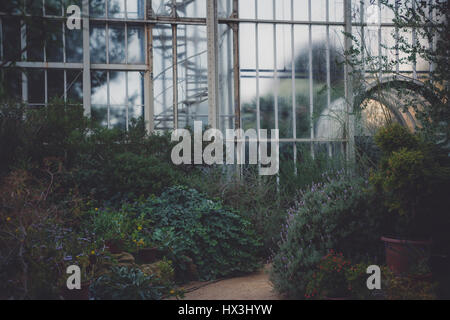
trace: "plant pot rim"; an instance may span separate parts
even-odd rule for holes
[[[411,240],[397,239],[383,236],[381,239],[384,242],[397,244],[401,244],[420,245],[430,245],[432,244],[432,240],[431,239],[419,241],[420,240]]]

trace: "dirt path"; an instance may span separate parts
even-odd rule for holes
[[[200,282],[192,283],[185,287],[187,292],[184,300],[280,300],[281,298],[274,290],[269,280],[268,272],[268,266],[261,271],[252,275],[224,280],[209,284],[207,284]]]

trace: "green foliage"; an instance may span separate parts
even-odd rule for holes
[[[224,208],[221,202],[216,202],[209,200],[202,194],[194,190],[183,187],[173,187],[164,192],[160,197],[151,197],[132,206],[127,207],[128,214],[133,216],[133,211],[137,215],[144,213],[153,233],[153,240],[169,252],[169,259],[173,260],[179,272],[187,271],[187,261],[191,258],[197,269],[200,278],[205,280],[234,275],[256,270],[259,266],[256,254],[258,250],[259,244],[249,222],[238,215]]]
[[[412,134],[404,127],[396,123],[382,128],[376,133],[375,138],[375,142],[377,145],[384,153],[389,154],[395,151],[405,148],[412,150],[418,149],[419,145],[419,140],[416,136]]]
[[[332,249],[326,256],[324,256],[318,265],[318,269],[313,273],[311,278],[306,287],[305,297],[309,299],[314,298],[314,299],[335,298],[347,298],[350,296],[350,292],[346,276],[347,271],[350,269],[350,262],[344,259],[342,254],[335,253]]]
[[[414,135],[398,125],[392,125],[380,130],[376,137],[376,141],[383,154],[378,170],[372,173],[370,180],[374,187],[377,194],[381,201],[392,214],[387,221],[388,231],[400,236],[419,237],[429,237],[436,226],[442,222],[445,199],[442,191],[448,183],[450,177],[449,172],[448,159],[442,162],[439,158],[439,150],[434,146],[427,144]]]
[[[99,277],[91,286],[90,289],[92,296],[95,300],[161,300],[165,288],[159,285],[154,285],[157,280],[154,275],[145,275],[140,269],[123,267],[113,267],[111,272]]]
[[[383,249],[379,240],[382,216],[376,212],[371,193],[367,190],[368,184],[363,178],[345,175],[342,172],[334,177],[329,177],[327,182],[315,184],[307,191],[302,193],[297,204],[288,212],[289,216],[285,227],[282,233],[282,240],[279,244],[279,249],[274,258],[271,279],[278,291],[294,298],[304,298],[306,286],[320,260],[331,248],[341,252],[349,259],[353,261],[376,260],[383,254]]]

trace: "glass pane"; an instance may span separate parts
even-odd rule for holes
[[[25,3],[26,13],[35,16],[42,16],[43,14],[43,3],[42,1],[30,0],[25,0]]]
[[[183,17],[204,18],[206,17],[206,0],[195,0],[193,1],[187,1],[177,4],[177,12],[178,16]]]
[[[220,24],[219,27],[219,33],[222,37],[219,41],[219,87],[222,90],[219,90],[220,114],[222,116],[221,121],[221,129],[225,129],[234,128],[234,90],[233,53],[233,31],[228,25]]]
[[[125,63],[125,26],[110,26],[108,31],[109,33],[109,63]]]
[[[274,19],[274,1],[272,0],[258,0],[257,3],[257,18],[260,19],[267,19],[269,20]]]
[[[61,16],[62,14],[62,0],[45,0],[45,13],[46,15],[57,16]]]
[[[308,28],[307,26],[299,25],[294,26],[295,52],[295,89],[296,111],[296,124],[297,138],[310,138],[310,115],[309,80],[309,59]]]
[[[240,24],[239,32],[240,50],[240,65],[241,69],[251,69],[256,70],[256,55],[255,32],[255,24]]]
[[[48,101],[50,102],[54,99],[63,100],[64,98],[64,71],[62,70],[54,70],[50,69],[48,70],[47,70],[48,92]]]
[[[21,60],[21,45],[19,39],[21,38],[20,21],[19,19],[10,17],[3,17],[2,20],[2,30],[3,52],[3,56],[5,61],[17,61]]]
[[[41,19],[32,18],[27,26],[27,61],[44,61],[44,50],[45,36],[46,38],[45,32],[44,25]]]
[[[66,40],[65,44],[66,50],[66,58],[67,62],[83,62],[83,35],[82,30],[70,30],[66,28],[65,30],[66,36]]]
[[[245,130],[252,128],[253,129],[257,129],[256,118],[256,80],[254,76],[247,77],[241,74],[241,110],[242,128]]]
[[[144,105],[143,84],[143,77],[141,73],[139,72],[129,72],[127,73],[128,79],[128,105],[132,107]]]
[[[106,12],[105,1],[107,0],[90,0],[89,3],[90,4],[89,9],[89,15],[92,17],[104,17],[106,16]]]
[[[178,27],[178,72],[178,97],[179,127],[193,126],[195,120],[201,121],[205,121],[207,117],[199,117],[199,116],[208,114],[207,95],[208,91],[207,82],[207,55],[206,32],[206,26],[183,25]]]
[[[82,103],[83,101],[83,72],[80,70],[68,70],[66,71],[67,83],[67,97],[68,103]]]
[[[293,123],[292,100],[292,57],[291,34],[291,25],[277,25],[277,35],[276,39],[277,43],[277,62],[278,80],[276,84],[278,87],[278,113],[280,134],[280,138],[293,138]]]
[[[15,69],[7,68],[8,69],[2,69],[3,80],[0,85],[3,85],[4,93],[7,97],[18,100],[22,100],[22,73],[19,69]]]
[[[156,16],[157,15],[163,16],[167,16],[171,15],[172,12],[171,3],[166,0],[152,0],[152,9]]]
[[[100,125],[104,127],[108,127],[108,110],[107,106],[92,105],[91,110],[91,116],[94,121],[95,122]]]
[[[115,106],[111,105],[109,109],[109,127],[112,128],[116,128],[124,130],[126,129],[126,106]]]
[[[111,18],[125,18],[125,0],[108,0],[108,17]]]
[[[330,0],[329,3],[329,21],[336,22],[343,22],[344,20],[344,1],[342,0]]]
[[[107,72],[105,71],[92,71],[91,74],[91,101],[92,105],[107,105],[108,101],[107,93]]]
[[[218,14],[219,18],[227,18],[231,16],[233,8],[233,0],[219,0],[218,3]]]
[[[268,24],[258,24],[258,36],[259,58],[259,69],[262,71],[266,70],[273,71],[274,67],[274,25]]]
[[[276,4],[275,8],[276,12],[276,19],[279,20],[291,20],[292,16],[291,13],[291,0],[275,0]]]
[[[27,74],[28,78],[28,102],[32,104],[45,104],[45,75],[44,70],[28,70]]]
[[[308,21],[309,19],[308,9],[309,3],[308,5],[308,0],[293,0],[294,2],[294,20],[301,21]]]
[[[245,19],[252,19],[256,18],[255,0],[249,0],[247,1],[239,1],[239,17]]]
[[[137,64],[143,64],[145,61],[144,37],[144,28],[140,27],[128,26],[128,37],[127,35],[128,42],[128,63]]]
[[[91,63],[106,63],[106,37],[105,26],[97,25],[91,25],[90,32],[90,47]]]
[[[63,62],[64,57],[63,56],[63,27],[61,22],[48,22],[47,26],[48,30],[48,34],[46,44],[46,56],[47,62]]]
[[[326,21],[326,0],[315,0],[311,1],[311,20],[314,21]]]
[[[153,48],[154,60],[154,95],[155,129],[168,129],[173,128],[173,94],[172,43],[172,34],[170,25],[161,25],[153,28],[154,36],[154,44]]]
[[[145,6],[144,0],[126,0],[127,10],[127,18],[132,19],[142,19],[144,18]]]
[[[126,72],[116,71],[111,71],[110,74],[109,85],[110,85],[109,89],[110,99],[109,101],[110,105],[126,105]]]

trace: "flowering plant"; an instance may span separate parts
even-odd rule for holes
[[[342,253],[336,253],[332,250],[324,257],[323,257],[318,266],[318,270],[312,274],[312,278],[307,284],[306,289],[305,298],[310,299],[339,298],[351,296],[346,276],[346,272],[350,267],[350,262],[345,259]]]

